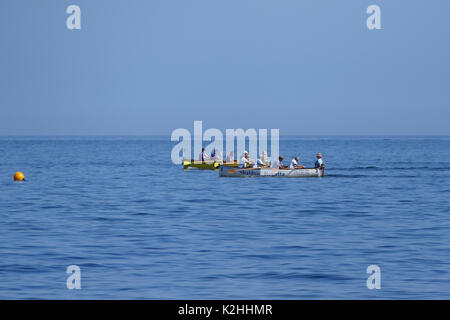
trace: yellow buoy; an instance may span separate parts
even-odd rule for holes
[[[14,180],[17,181],[23,181],[25,178],[24,174],[21,172],[16,172],[14,176]]]

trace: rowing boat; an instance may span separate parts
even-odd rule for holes
[[[237,162],[229,163],[221,163],[214,161],[206,161],[200,162],[202,161],[188,160],[183,160],[183,168],[186,170],[192,169],[203,170],[218,170],[218,168],[222,166],[230,168],[231,167],[236,167],[238,166]]]
[[[324,177],[324,169],[316,168],[292,169],[261,168],[247,168],[243,169],[224,167],[219,167],[219,176],[224,177],[292,177],[296,178],[305,177]]]

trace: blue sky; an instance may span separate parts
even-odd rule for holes
[[[2,0],[0,6],[0,135],[169,135],[176,128],[192,129],[194,120],[203,120],[204,128],[279,128],[281,134],[310,135],[450,135],[450,92],[449,87],[450,65],[450,2],[446,0],[424,1],[338,0],[141,0],[88,1],[42,0],[38,1]],[[380,5],[382,12],[382,30],[369,31],[366,26],[366,8],[373,4]],[[66,29],[66,8],[72,4],[80,5],[82,14],[82,30]]]

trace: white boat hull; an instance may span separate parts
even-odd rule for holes
[[[320,177],[324,176],[324,170],[315,168],[295,169],[286,169],[264,168],[248,168],[244,169],[224,167],[219,167],[219,176],[224,177],[291,177],[295,178],[306,177]]]

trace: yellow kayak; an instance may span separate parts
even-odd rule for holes
[[[183,166],[185,170],[193,169],[204,170],[218,170],[220,166],[231,167],[237,167],[238,165],[239,164],[235,161],[234,163],[221,163],[213,161],[207,161],[201,162],[193,160],[184,160],[183,162]]]

